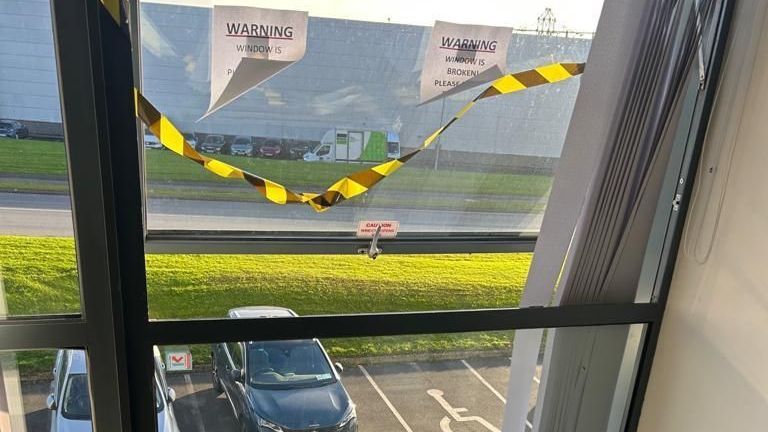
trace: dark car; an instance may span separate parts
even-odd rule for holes
[[[242,431],[251,432],[327,431],[342,432],[356,432],[358,428],[355,407],[339,378],[340,364],[333,365],[319,341],[311,340],[233,342],[212,345],[213,383],[215,389],[226,394]],[[264,318],[297,316],[292,310],[276,307],[244,307],[230,310],[228,316],[232,318]]]
[[[29,136],[29,132],[26,126],[19,122],[14,120],[0,120],[0,136],[8,137],[17,139],[26,138]]]
[[[304,154],[305,154],[311,150],[311,147],[307,144],[299,144],[291,147],[289,150],[290,159],[295,160],[299,160],[303,159]]]
[[[279,142],[274,140],[269,140],[258,149],[259,156],[266,158],[272,158],[277,159],[281,157],[282,152],[282,148]]]
[[[225,138],[221,135],[208,135],[200,146],[200,150],[204,152],[211,153],[220,153],[223,151],[225,144]]]
[[[251,137],[243,136],[237,136],[233,141],[230,147],[230,153],[233,155],[252,156],[254,149]]]

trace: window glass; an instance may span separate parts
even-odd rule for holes
[[[286,341],[248,342],[246,351],[248,380],[249,384],[256,388],[291,389],[322,386],[335,381],[331,366],[318,342],[313,340],[303,340],[301,341]]]
[[[224,318],[231,309],[253,306],[272,306],[286,308],[302,315],[513,307],[518,305],[524,288],[532,253],[429,255],[389,255],[385,253],[375,260],[359,255],[148,255],[146,259],[149,311],[152,319]]]
[[[77,264],[70,207],[67,161],[63,133],[50,7],[48,0],[26,1],[3,1],[0,7],[0,317],[24,315],[75,313],[80,311]]]
[[[180,394],[173,406],[181,430],[200,430],[235,431],[252,425],[239,422],[238,418],[261,425],[260,430],[398,431],[500,431],[509,394],[510,360],[514,332],[479,332],[455,334],[333,339],[317,341],[247,342],[246,362],[269,364],[275,372],[265,372],[259,376],[290,376],[290,360],[283,357],[303,347],[302,364],[322,364],[322,370],[312,366],[310,375],[321,372],[330,379],[312,380],[305,387],[284,382],[265,385],[243,385],[231,375],[223,373],[226,365],[215,351],[218,344],[188,346],[195,368],[169,372],[168,381]],[[590,376],[578,380],[563,376],[575,362],[560,362],[569,355],[566,344],[571,343],[582,347],[581,340],[608,338],[620,333],[623,338],[631,330],[642,331],[642,325],[574,328],[559,336],[549,364],[540,356],[529,382],[515,397],[530,401],[522,422],[535,423],[538,409],[542,418],[557,418],[558,408],[572,412],[577,404],[567,403],[583,398],[585,382],[589,382],[589,397],[601,408],[583,407],[596,416],[621,415],[634,380],[633,366],[636,359],[635,354],[624,355],[624,343],[613,344],[600,354],[613,366],[581,372]],[[480,348],[483,339],[495,340],[496,344],[492,349]],[[401,348],[397,351],[377,352],[380,346]],[[552,397],[559,394],[565,398],[560,407]],[[625,377],[618,370],[628,366],[631,372]],[[545,400],[543,388],[541,383],[548,385]],[[606,347],[597,342],[594,346],[598,350]],[[545,334],[554,334],[555,329],[548,329]]]
[[[243,354],[242,349],[239,343],[231,342],[226,344],[231,360],[233,364],[236,369],[243,369]]]
[[[234,154],[224,143],[201,148],[218,159],[299,192],[321,193],[340,178],[412,151],[488,86],[487,81],[504,73],[522,71],[554,62],[585,62],[602,5],[602,0],[556,1],[550,11],[537,2],[484,0],[470,4],[451,0],[438,8],[410,3],[371,0],[355,5],[328,0],[308,3],[273,1],[238,2],[256,8],[308,11],[306,50],[301,58],[218,110],[205,116],[211,99],[211,81],[220,66],[211,64],[216,34],[212,27],[214,9],[197,2],[141,1],[142,84],[145,96],[185,134],[220,136],[228,144],[237,136],[251,137],[259,149],[250,155]],[[150,230],[342,231],[354,235],[361,220],[397,220],[402,232],[514,232],[538,230],[579,86],[577,78],[481,100],[431,146],[408,161],[405,166],[367,191],[320,214],[305,205],[282,206],[267,202],[260,193],[241,179],[219,177],[194,162],[168,151],[146,150],[147,225]],[[438,53],[441,59],[467,47],[438,50],[428,45],[436,21],[509,28],[502,42],[508,45],[498,73],[462,91],[422,103],[420,84],[433,82],[423,74],[426,57]],[[453,55],[457,67],[445,66],[457,79],[479,53],[473,50],[470,56]],[[248,49],[251,38],[240,35],[241,49]]]
[[[0,431],[92,431],[90,400],[88,396],[88,381],[85,368],[85,358],[82,351],[45,349],[32,351],[0,351],[0,421]]]
[[[61,403],[62,407],[61,412],[64,418],[72,420],[90,420],[91,416],[90,403],[87,375],[84,373],[80,374],[70,374],[67,378]]]

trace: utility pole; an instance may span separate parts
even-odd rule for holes
[[[435,145],[435,153],[434,166],[434,170],[438,170],[439,156],[441,148],[441,136],[438,136]],[[442,125],[444,124],[445,102],[447,97],[443,97],[442,100],[441,110],[440,123],[438,124]]]

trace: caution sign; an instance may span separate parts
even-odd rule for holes
[[[492,81],[503,75],[506,68],[508,46],[513,30],[509,28],[458,24],[440,21],[436,21],[427,46],[422,69],[420,89],[420,103],[426,103],[460,92],[475,86]]]
[[[213,17],[211,56],[211,95],[209,108],[202,118],[209,115],[304,57],[306,50],[308,16],[307,12],[278,10],[235,6],[214,6]]]
[[[379,238],[395,238],[399,229],[399,221],[360,221],[358,225],[357,234],[357,238],[372,238],[375,234],[377,230],[381,227],[379,234]]]

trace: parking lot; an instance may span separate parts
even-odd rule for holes
[[[474,357],[454,360],[399,362],[395,363],[345,364],[342,381],[356,405],[360,432],[401,431],[475,432],[500,431],[509,373],[509,357]],[[176,390],[177,398],[174,407],[180,430],[184,432],[236,431],[237,427],[229,403],[223,395],[216,395],[212,388],[209,374],[202,372],[169,375],[169,384]],[[29,383],[22,388],[29,432],[47,430],[49,413],[45,408],[45,397],[47,393],[47,383]]]

